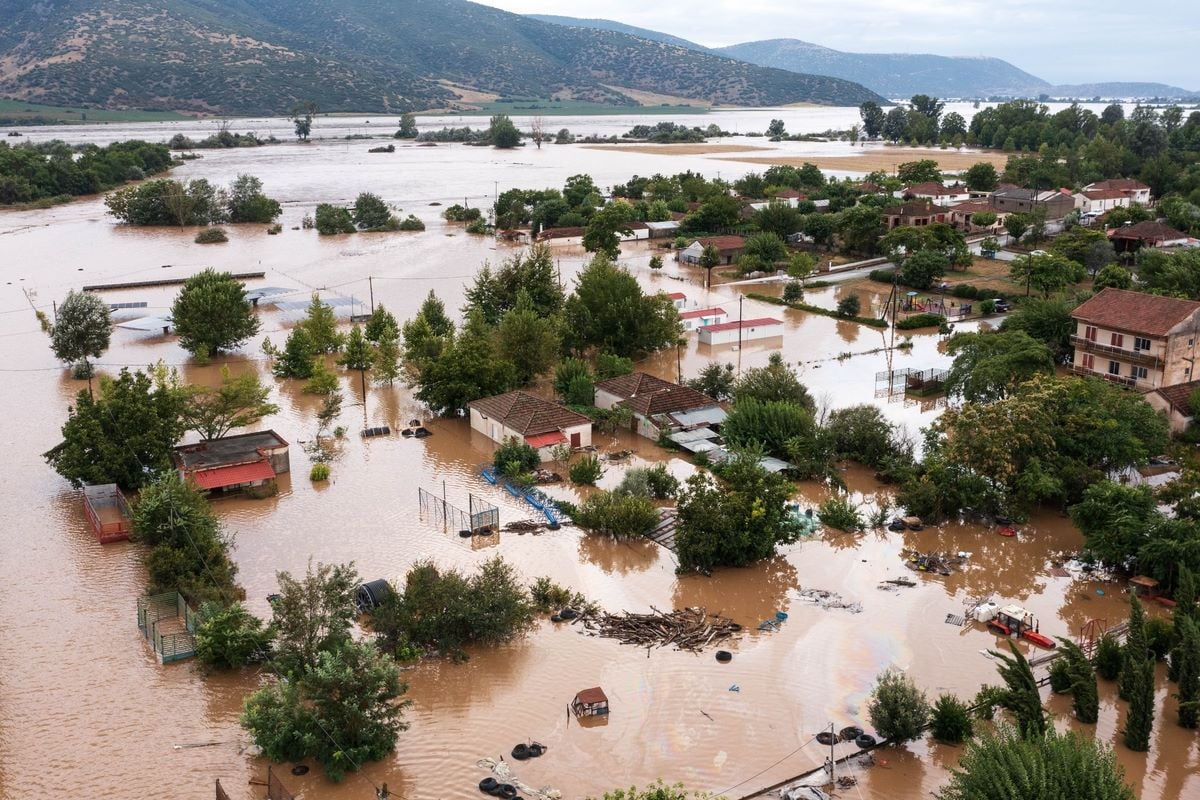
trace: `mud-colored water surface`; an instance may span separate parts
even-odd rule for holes
[[[522,781],[576,798],[659,777],[739,798],[821,763],[825,755],[807,742],[827,723],[865,725],[864,703],[876,672],[889,665],[908,671],[927,692],[970,695],[995,677],[994,663],[981,653],[998,642],[983,630],[944,624],[969,596],[988,594],[1032,608],[1045,634],[1072,635],[1087,619],[1119,620],[1128,610],[1119,586],[1050,575],[1050,563],[1082,543],[1069,521],[1052,513],[1037,517],[1012,540],[970,524],[896,533],[822,534],[752,568],[677,578],[673,555],[649,542],[615,543],[574,530],[466,541],[419,512],[418,486],[463,507],[474,493],[500,506],[503,522],[533,515],[476,476],[492,445],[460,420],[427,420],[432,437],[359,439],[363,424],[402,425],[423,413],[405,387],[370,388],[364,404],[356,379],[342,378],[348,402],[339,423],[348,427],[328,485],[312,485],[302,444],[315,434],[315,401],[292,382],[274,382],[256,342],[228,361],[233,370],[257,370],[274,385],[280,412],[267,423],[291,442],[292,473],[269,500],[221,499],[215,507],[236,538],[235,557],[251,611],[266,616],[277,570],[303,571],[309,561],[354,561],[364,579],[398,579],[420,558],[467,569],[498,553],[529,579],[546,574],[615,611],[702,605],[747,627],[728,665],[702,654],[632,648],[547,621],[507,647],[474,651],[468,663],[424,662],[405,672],[413,705],[395,754],[334,785],[315,771],[283,782],[307,798],[360,799],[384,782],[402,798],[471,797],[484,772],[474,763],[532,737],[550,746],[547,755],[518,769]],[[6,458],[4,530],[0,540],[0,798],[206,796],[217,777],[236,800],[260,797],[266,762],[251,755],[237,721],[242,698],[262,681],[260,674],[202,675],[189,663],[159,667],[136,629],[134,608],[145,579],[136,545],[98,545],[87,531],[79,496],[43,463],[79,384],[54,362],[32,313],[84,283],[186,276],[205,266],[267,273],[256,285],[287,286],[301,299],[315,288],[382,303],[404,319],[433,288],[452,311],[462,304],[462,287],[485,260],[498,261],[513,251],[440,222],[436,203],[486,204],[497,188],[560,185],[569,175],[588,171],[602,186],[654,171],[715,170],[712,160],[551,147],[507,153],[457,146],[399,147],[395,154],[368,155],[366,142],[329,142],[207,153],[175,174],[226,183],[240,173],[255,174],[285,206],[282,235],[231,225],[228,245],[193,245],[194,230],[124,230],[106,218],[99,198],[44,211],[0,214],[0,397],[5,416],[0,435]],[[878,392],[876,374],[891,367],[944,367],[938,336],[916,335],[911,350],[889,350],[890,336],[877,330],[745,300],[740,313],[783,319],[784,335],[735,349],[689,344],[639,365],[667,377],[689,376],[714,357],[746,369],[781,349],[824,408],[874,401],[914,435],[940,412],[936,401],[910,402]],[[1174,702],[1160,684],[1161,714],[1149,755],[1116,750],[1143,798],[1199,796],[1197,737],[1173,725]],[[369,190],[427,221],[427,232],[325,238],[291,228],[320,201],[345,202]],[[916,745],[883,753],[877,765],[860,775],[863,797],[916,799],[942,784],[960,749]],[[221,365],[191,365],[173,338],[117,329],[99,368],[106,373],[163,359],[191,382],[215,382]],[[622,257],[647,288],[686,292],[690,301],[738,310],[739,296],[729,287],[704,291],[697,275],[672,265],[652,275],[647,245],[633,245]],[[948,577],[918,576],[903,565],[904,547],[971,553],[964,570]],[[623,434],[596,438],[602,451],[632,450],[627,465],[661,460],[683,478],[695,468],[646,440]],[[606,726],[581,728],[565,711],[576,690],[604,686],[613,708]],[[828,589],[862,605],[862,613],[820,608],[800,595],[807,588]],[[173,289],[106,292],[110,301],[147,301],[152,313],[168,306]],[[888,493],[867,474],[851,468],[845,478],[858,499],[873,504]],[[1107,696],[1096,735],[1117,742],[1122,704]],[[290,323],[278,310],[262,309],[263,334],[279,342]],[[570,283],[585,255],[565,248],[559,254],[563,282]],[[880,580],[914,575],[918,586],[883,592]],[[830,306],[845,288],[811,290],[810,301]],[[790,616],[775,633],[756,629],[779,610]],[[799,485],[801,503],[819,503],[824,489]],[[613,462],[601,485],[618,481],[623,467]],[[1065,719],[1068,706],[1056,697],[1051,705]],[[550,493],[575,498],[575,490],[556,486]]]

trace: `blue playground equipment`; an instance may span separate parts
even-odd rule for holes
[[[522,486],[502,476],[498,475],[492,465],[486,465],[481,468],[480,474],[490,484],[502,486],[512,496],[528,503],[543,514],[547,521],[547,527],[551,530],[559,529],[564,518],[561,511],[552,499],[536,488]]]

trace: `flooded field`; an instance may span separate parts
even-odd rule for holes
[[[365,424],[399,426],[423,415],[407,388],[370,388],[364,403],[357,381],[342,377],[347,403],[339,423],[349,428],[327,485],[312,485],[302,444],[316,433],[316,401],[293,382],[274,381],[256,342],[228,361],[232,369],[260,371],[281,411],[267,423],[291,443],[292,472],[270,500],[219,500],[215,507],[236,540],[234,556],[251,611],[266,617],[277,570],[303,572],[309,562],[355,562],[363,579],[398,579],[420,558],[465,568],[500,554],[529,579],[546,574],[615,611],[702,605],[747,627],[728,665],[705,655],[633,648],[546,621],[512,646],[474,651],[467,663],[425,662],[404,673],[414,704],[394,755],[334,785],[315,771],[283,782],[304,798],[368,798],[376,783],[409,800],[476,796],[482,756],[498,757],[529,737],[548,744],[549,753],[517,771],[525,784],[556,787],[572,799],[658,778],[740,798],[821,763],[825,754],[808,741],[828,723],[867,725],[863,706],[877,672],[890,664],[908,671],[932,697],[944,690],[969,695],[996,678],[994,663],[980,653],[998,642],[982,629],[944,624],[972,596],[989,594],[1033,609],[1048,635],[1072,635],[1090,618],[1118,621],[1129,608],[1118,586],[1051,575],[1051,562],[1082,545],[1079,534],[1055,512],[1038,516],[1012,540],[977,526],[951,525],[917,532],[820,535],[754,567],[679,578],[672,554],[649,542],[615,543],[574,530],[466,541],[419,514],[418,486],[465,507],[469,493],[499,505],[503,522],[533,515],[477,476],[492,446],[460,420],[426,420],[432,437],[361,439],[353,433]],[[433,288],[452,311],[462,305],[464,285],[484,261],[498,262],[512,250],[442,222],[433,203],[487,205],[498,189],[561,185],[569,175],[587,171],[603,186],[640,174],[690,169],[731,178],[752,167],[693,155],[671,157],[554,146],[506,153],[460,146],[398,147],[395,154],[368,154],[366,142],[327,142],[206,153],[175,173],[226,184],[241,172],[256,175],[285,206],[282,236],[231,225],[228,245],[195,246],[193,230],[125,230],[111,223],[98,197],[42,212],[0,213],[0,403],[6,417],[0,436],[8,461],[0,572],[0,798],[36,798],[69,792],[82,797],[208,796],[217,777],[236,800],[260,797],[266,762],[251,756],[237,720],[242,698],[262,680],[259,674],[202,675],[189,663],[158,667],[137,629],[134,608],[145,581],[135,544],[97,545],[87,530],[80,498],[42,461],[80,384],[54,361],[33,314],[83,283],[187,276],[206,266],[267,273],[260,285],[292,287],[300,300],[317,288],[385,305],[403,320]],[[690,376],[712,358],[752,368],[780,348],[825,409],[873,401],[914,436],[940,412],[935,402],[877,396],[876,373],[892,368],[946,366],[937,335],[917,334],[909,351],[888,351],[889,334],[745,299],[742,314],[784,319],[784,336],[736,348],[688,345],[638,365],[665,377]],[[1196,737],[1174,726],[1174,700],[1164,699],[1149,755],[1116,750],[1143,799],[1200,796]],[[426,233],[324,237],[291,228],[319,202],[346,202],[368,190],[426,221]],[[916,745],[882,752],[877,766],[859,775],[863,797],[916,800],[940,786],[961,749]],[[118,329],[100,367],[106,374],[163,360],[194,383],[217,381],[221,365],[193,366],[173,339]],[[719,285],[706,294],[696,273],[672,264],[652,275],[646,244],[626,247],[622,259],[648,288],[685,292],[692,301],[737,312],[738,292]],[[647,440],[624,434],[596,437],[602,451],[633,450],[626,464],[663,461],[682,478],[695,468]],[[900,558],[904,547],[971,553],[964,570],[948,577],[917,575]],[[607,726],[581,728],[565,711],[575,691],[602,685],[613,703]],[[1099,738],[1117,743],[1121,716],[1109,686],[1103,688]],[[173,289],[106,292],[110,302],[147,301],[152,312],[167,308]],[[851,468],[844,477],[858,499],[874,504],[888,495],[867,473]],[[800,593],[825,588],[862,605],[862,613],[818,607]],[[263,334],[280,343],[290,323],[280,312],[263,309]],[[560,251],[561,278],[568,286],[585,258],[579,250]],[[809,302],[831,307],[847,288],[810,290]],[[103,134],[128,139],[160,126],[105,126]],[[819,486],[800,484],[800,502],[813,506],[826,495]],[[880,580],[913,576],[917,586],[883,592]],[[756,630],[779,610],[790,616],[777,633]],[[600,485],[615,484],[624,467],[614,462]],[[1064,727],[1070,702],[1050,700]]]

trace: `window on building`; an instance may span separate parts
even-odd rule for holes
[[[1131,377],[1137,380],[1145,380],[1148,376],[1148,372],[1146,367],[1138,366],[1132,366],[1130,372]]]
[[[1083,354],[1082,359],[1082,365],[1085,369],[1090,370],[1094,370],[1094,354]]]
[[[1109,361],[1108,370],[1108,374],[1120,376],[1120,362],[1116,361]]]
[[[1151,347],[1151,343],[1148,338],[1140,337],[1135,337],[1134,342],[1134,349],[1140,351],[1148,351]]]
[[[1110,338],[1110,342],[1111,346],[1119,348],[1123,347],[1123,335],[1116,333],[1112,333]]]
[[[1092,326],[1085,326],[1085,339],[1088,341],[1096,341],[1097,335],[1097,331],[1096,327]]]

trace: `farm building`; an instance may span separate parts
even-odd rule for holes
[[[696,309],[680,312],[679,316],[685,331],[689,332],[705,326],[723,323],[729,319],[726,311],[718,306],[713,308]]]
[[[552,460],[552,447],[566,443],[573,449],[591,447],[592,421],[587,417],[560,405],[521,391],[515,391],[469,402],[471,428],[497,443],[513,438],[522,441],[537,449],[543,462]]]
[[[277,476],[290,471],[289,443],[272,430],[223,437],[175,447],[172,453],[172,462],[183,478],[193,481],[200,489],[212,492],[229,493],[265,486],[275,481]]]
[[[738,343],[783,336],[783,322],[773,318],[757,318],[709,325],[699,328],[699,343],[712,346]]]

